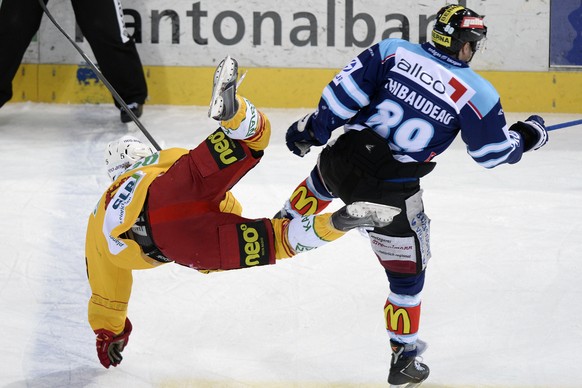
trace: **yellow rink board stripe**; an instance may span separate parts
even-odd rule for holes
[[[507,72],[487,71],[479,73],[493,84],[501,96],[502,105],[506,111],[520,112],[582,113],[582,72],[568,71],[542,72]],[[105,86],[94,77],[86,76],[90,70],[87,66],[70,65],[22,64],[14,81],[14,95],[12,102],[32,101],[37,102],[72,103],[111,103],[111,97]],[[249,71],[240,89],[240,93],[252,99],[256,106],[278,108],[315,108],[324,87],[337,74],[337,69],[244,68],[240,72]],[[209,103],[214,67],[175,67],[145,66],[145,70],[149,91],[148,103],[158,105],[194,105],[203,106]]]

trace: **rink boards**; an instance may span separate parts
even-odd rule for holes
[[[582,73],[573,71],[527,72],[484,71],[479,73],[493,84],[499,93],[505,110],[517,112],[536,111],[556,113],[582,113]],[[112,99],[108,91],[88,65],[22,64],[14,82],[14,96],[11,102],[22,102],[26,101],[60,103],[110,103]],[[248,69],[248,73],[240,90],[245,96],[252,99],[259,106],[275,108],[315,107],[324,87],[335,75],[338,69],[251,68],[241,67],[241,73]],[[148,104],[165,105],[206,105],[210,99],[210,81],[215,67],[179,67],[145,66],[145,70],[149,91]]]

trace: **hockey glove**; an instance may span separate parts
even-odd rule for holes
[[[287,131],[286,136],[286,142],[288,149],[297,155],[302,157],[309,153],[312,146],[320,146],[326,144],[317,139],[311,127],[312,114],[309,114],[291,125]]]
[[[511,126],[509,129],[520,134],[524,144],[524,152],[532,150],[537,150],[547,143],[549,137],[542,117],[536,115],[532,115],[523,122],[519,121]]]
[[[121,354],[128,342],[128,338],[132,330],[132,325],[129,319],[126,317],[124,331],[118,335],[113,334],[111,331],[103,329],[99,329],[95,331],[96,336],[96,346],[98,357],[102,365],[106,368],[112,366],[116,367],[121,362],[123,358]]]

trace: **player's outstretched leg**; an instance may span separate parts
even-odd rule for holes
[[[341,231],[346,231],[360,227],[382,227],[391,223],[394,217],[400,213],[401,209],[391,206],[367,202],[355,202],[345,206],[332,214],[331,221],[334,227]]]
[[[416,357],[420,355],[427,346],[423,341],[418,340],[418,344],[404,344],[391,340],[390,343],[392,351],[390,370],[388,378],[388,382],[391,388],[413,388],[418,387],[428,378],[430,371],[427,365],[418,361]]]
[[[214,76],[212,93],[212,97],[208,115],[212,118],[220,122],[220,127],[225,134],[232,139],[244,141],[248,147],[255,151],[261,151],[265,149],[269,142],[271,132],[270,123],[267,117],[261,112],[247,99],[237,94],[237,89],[242,78],[238,82],[238,66],[237,61],[229,56],[228,56],[218,64]]]
[[[389,206],[365,202],[355,202],[340,209],[333,213],[326,213],[290,218],[276,218],[271,220],[275,231],[276,253],[278,259],[291,257],[299,253],[318,248],[343,236],[349,230],[360,227],[382,227],[388,225],[396,215],[400,213],[400,209]]]
[[[208,116],[218,121],[229,120],[236,114],[238,107],[238,102],[236,98],[236,93],[238,73],[238,62],[229,56],[227,56],[218,65],[214,75],[212,94]]]

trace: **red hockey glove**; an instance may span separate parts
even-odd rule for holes
[[[95,330],[96,338],[96,346],[98,357],[102,365],[106,368],[112,366],[116,367],[123,359],[121,353],[128,343],[128,339],[132,329],[132,325],[129,319],[126,317],[124,331],[118,335],[114,335],[111,331],[103,329]]]

